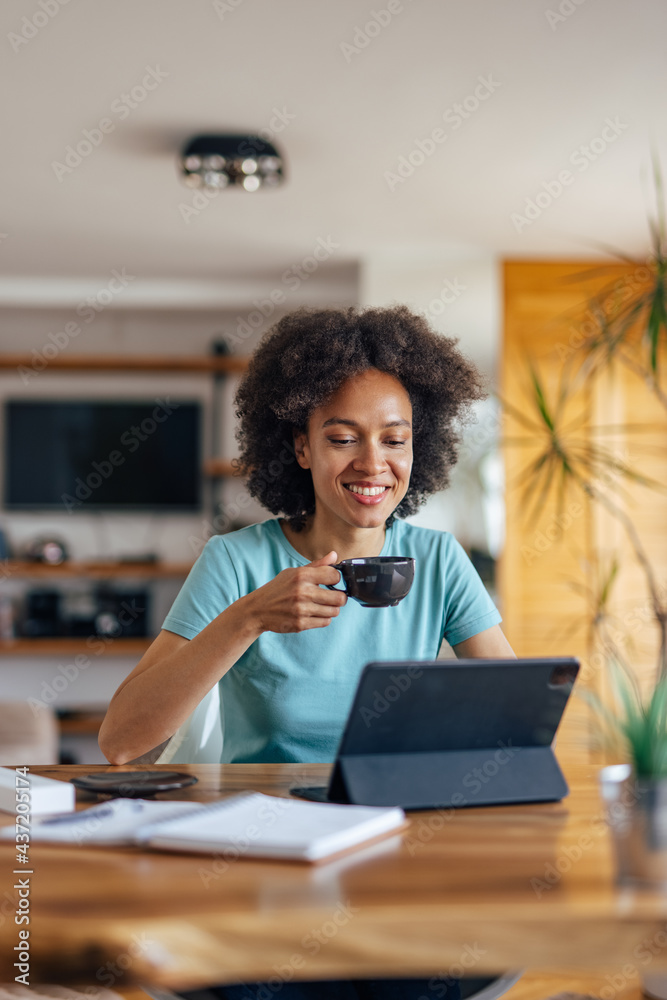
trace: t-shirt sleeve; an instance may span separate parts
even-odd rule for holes
[[[443,634],[448,643],[453,646],[501,622],[502,618],[465,551],[452,535],[447,535],[445,549],[445,604],[443,618]]]
[[[222,536],[214,536],[207,543],[192,568],[161,627],[191,640],[207,625],[240,596],[237,575]]]

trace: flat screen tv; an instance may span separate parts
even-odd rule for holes
[[[201,477],[200,444],[201,406],[196,402],[157,398],[152,400],[98,401],[63,401],[9,400],[5,402],[4,505],[7,509],[26,510],[99,511],[193,512],[201,509]]]

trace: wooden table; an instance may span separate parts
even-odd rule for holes
[[[614,888],[610,839],[603,823],[594,766],[573,763],[564,768],[572,794],[561,803],[412,813],[408,831],[324,865],[147,852],[133,848],[109,849],[31,845],[31,982],[87,983],[126,987],[146,981],[177,989],[193,988],[217,982],[388,976],[480,975],[515,968],[621,968],[624,963],[639,966],[640,947],[652,953],[651,971],[667,967],[667,897]],[[325,782],[329,765],[202,765],[178,768],[196,774],[200,783],[167,797],[212,800],[245,788],[286,796],[291,785]],[[14,980],[13,949],[18,940],[12,884],[15,851],[4,844],[0,849],[4,886],[0,923],[0,980]],[[32,772],[63,779],[85,772],[114,770],[105,766],[31,767]],[[96,801],[79,792],[78,808]]]

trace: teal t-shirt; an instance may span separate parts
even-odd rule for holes
[[[444,636],[452,646],[502,621],[500,616],[464,550],[450,533],[418,527],[397,519],[386,531],[382,555],[412,556],[416,559],[414,583],[408,595],[395,607],[370,609],[350,599],[328,626],[287,634],[264,632],[220,680],[223,749],[221,762],[333,762],[361,672],[368,661],[435,660]],[[276,518],[209,539],[164,621],[162,627],[191,640],[229,605],[273,579],[282,569],[307,565],[309,561],[297,552],[285,536]]]

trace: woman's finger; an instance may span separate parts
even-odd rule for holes
[[[320,607],[341,608],[347,603],[347,595],[341,592],[337,595],[332,591],[325,591],[321,588],[317,588],[311,599],[314,606],[319,609]]]

